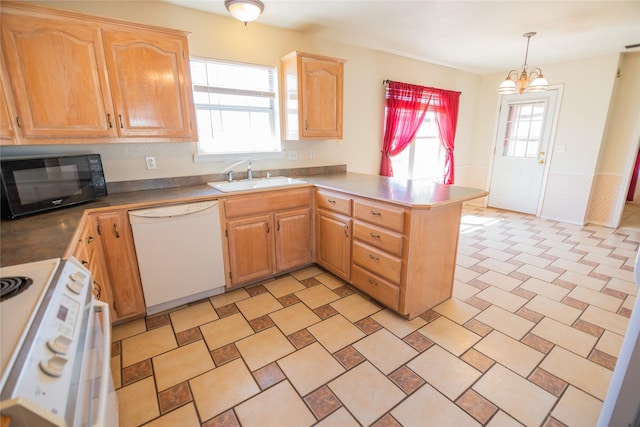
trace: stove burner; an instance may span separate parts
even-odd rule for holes
[[[6,277],[0,278],[0,302],[10,298],[19,294],[30,287],[33,282],[32,278],[16,276],[11,277]]]

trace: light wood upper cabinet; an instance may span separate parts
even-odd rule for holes
[[[14,95],[20,128],[27,143],[30,138],[45,139],[111,137],[116,135],[115,130],[109,123],[109,116],[113,110],[110,97],[108,81],[104,72],[105,64],[99,27],[91,23],[82,23],[61,19],[51,19],[10,14],[3,10],[2,19],[2,39],[7,68]]]
[[[103,37],[106,54],[107,65],[116,112],[118,134],[124,137],[157,137],[161,136],[182,138],[186,137],[196,138],[196,131],[191,112],[193,108],[187,39],[183,37],[140,30],[128,31],[118,30],[103,30]]]
[[[197,137],[190,75],[187,33],[180,31],[123,22],[14,2],[3,1],[0,19],[2,23],[2,46],[22,137],[20,143],[26,144],[195,141]]]
[[[16,134],[13,122],[13,116],[10,111],[7,96],[9,93],[5,88],[4,79],[0,79],[0,145],[10,145],[15,143]]]
[[[343,79],[344,60],[298,52],[294,52],[282,58],[281,71],[283,88],[284,134],[286,139],[298,140],[311,139],[343,139]]]

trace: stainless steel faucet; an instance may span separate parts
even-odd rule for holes
[[[252,180],[253,179],[252,170],[252,163],[250,160],[247,169],[247,178],[248,180]]]
[[[233,180],[233,170],[227,172],[227,178],[228,182],[232,182]]]

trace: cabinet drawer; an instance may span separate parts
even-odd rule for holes
[[[272,192],[241,196],[230,198],[224,201],[225,214],[226,218],[231,218],[272,212],[287,209],[302,207],[309,207],[311,203],[311,188],[305,188],[301,189],[286,191],[276,190]]]
[[[399,300],[399,287],[388,282],[353,264],[352,269],[352,284],[354,285],[370,296],[387,306],[395,310],[398,310]]]
[[[366,223],[358,221],[354,221],[354,238],[399,257],[402,257],[403,237],[401,234],[370,225]]]
[[[348,196],[337,193],[321,190],[317,190],[315,198],[316,200],[316,207],[329,210],[349,216],[351,215],[351,200]]]
[[[400,284],[401,274],[401,268],[402,264],[400,259],[390,255],[380,250],[357,241],[353,241],[353,262],[382,277],[396,284]]]
[[[354,217],[358,219],[390,229],[402,233],[404,229],[404,209],[384,204],[379,204],[364,200],[356,199],[354,201]]]

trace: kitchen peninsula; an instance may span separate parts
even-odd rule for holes
[[[329,175],[296,176],[308,182],[297,187],[314,187],[315,196],[312,201],[314,239],[313,261],[336,274],[379,301],[407,317],[412,318],[450,297],[453,284],[462,204],[467,201],[486,196],[487,191],[422,181],[404,181],[378,176],[347,172]],[[286,191],[289,187],[285,187],[230,193],[223,193],[205,184],[111,194],[96,202],[11,221],[2,221],[0,228],[1,255],[0,262],[2,266],[67,255],[77,236],[76,229],[88,214],[116,209],[125,212],[131,209],[187,202],[218,199],[224,204],[224,199],[263,192]]]

